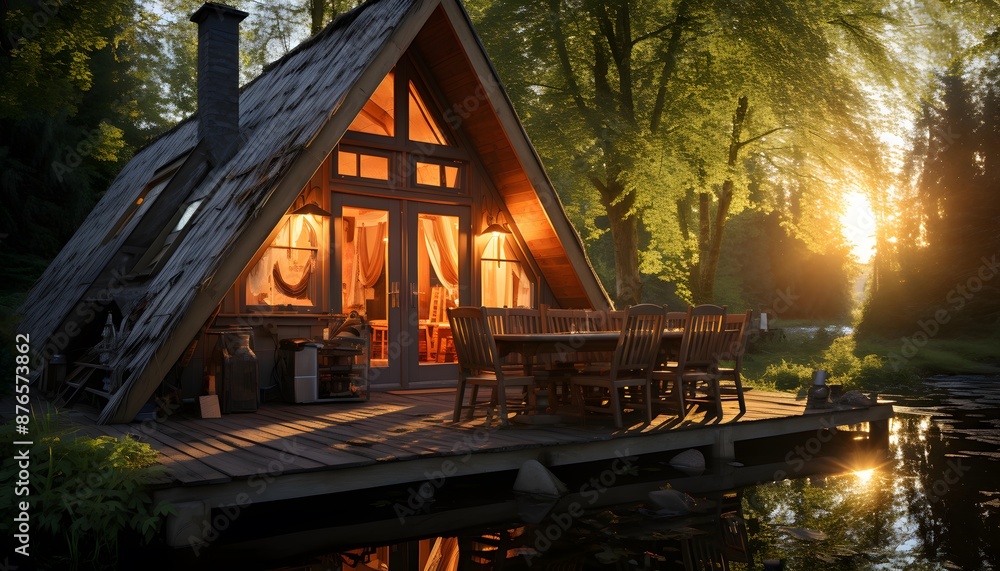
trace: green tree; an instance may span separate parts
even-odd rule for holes
[[[297,0],[293,2],[265,2],[261,0],[242,0],[228,3],[234,7],[248,12],[249,16],[241,24],[241,80],[245,83],[257,77],[267,65],[279,58],[310,36],[320,31],[340,14],[361,4],[363,0]],[[197,110],[197,26],[189,21],[190,16],[203,4],[203,0],[157,0],[161,16],[150,31],[162,48],[157,55],[156,80],[171,102],[170,113],[175,121],[191,115]]]
[[[680,282],[688,297],[698,302],[711,300],[727,219],[749,205],[743,159],[751,152],[765,152],[779,180],[815,180],[812,192],[833,196],[867,182],[880,169],[877,141],[865,119],[868,105],[858,81],[893,81],[878,33],[887,24],[878,2],[838,2],[804,6],[779,0],[749,3],[702,0],[642,0],[629,2],[492,0],[473,11],[486,44],[532,136],[558,182],[564,202],[584,205],[571,213],[592,238],[603,232],[592,221],[606,212],[614,245],[616,302],[624,304],[641,301],[641,273],[658,274]],[[645,245],[638,241],[642,224],[653,238]]]
[[[52,258],[76,228],[119,167],[144,140],[162,126],[157,90],[150,90],[148,46],[142,43],[140,29],[148,16],[134,0],[112,0],[103,4],[14,1],[4,3],[0,16],[0,193],[0,226],[5,286],[24,290],[35,276],[16,271],[20,267],[38,267],[34,260]]]

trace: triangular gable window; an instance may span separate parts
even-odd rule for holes
[[[412,81],[408,85],[408,136],[411,141],[422,142],[440,145],[448,145],[449,141],[445,138],[444,131],[439,125]]]
[[[348,129],[357,132],[366,133],[383,136],[393,137],[395,132],[394,125],[395,112],[394,107],[394,73],[392,70],[383,80]]]

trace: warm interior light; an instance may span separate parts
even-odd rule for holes
[[[492,235],[493,237],[497,237],[502,234],[510,235],[513,233],[506,224],[502,224],[499,222],[500,214],[498,211],[496,218],[486,213],[486,218],[487,226],[481,233],[481,235]]]
[[[331,213],[322,208],[315,203],[309,203],[300,207],[291,213],[294,215],[308,215],[326,217],[330,217]]]

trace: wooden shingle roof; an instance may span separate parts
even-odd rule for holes
[[[475,39],[468,17],[457,0],[372,0],[347,14],[267,68],[263,74],[243,88],[240,98],[241,147],[229,161],[206,170],[187,187],[165,187],[162,192],[187,192],[187,200],[203,199],[178,246],[153,276],[140,280],[123,276],[128,268],[113,268],[130,233],[151,222],[140,209],[113,238],[108,234],[151,182],[153,175],[182,156],[187,161],[198,161],[197,114],[152,142],[126,165],[82,226],[36,284],[22,308],[22,331],[29,333],[42,358],[62,351],[66,316],[85,307],[88,299],[127,299],[123,309],[134,321],[110,365],[120,386],[101,415],[101,422],[130,422],[155,390],[283,216],[300,191],[340,139],[375,87],[420,34],[427,43],[427,23],[433,16]],[[522,194],[533,186],[538,196],[535,215],[526,209],[523,215],[546,220],[547,236],[557,236],[565,243],[563,254],[547,254],[546,265],[556,267],[552,279],[540,262],[546,280],[562,289],[553,293],[568,300],[567,305],[607,306],[608,300],[532,149],[526,156],[516,148],[531,148],[476,38],[476,52],[470,57],[469,72],[481,73],[473,64],[486,61],[491,78],[490,108],[503,107],[491,120],[517,124],[506,145],[516,152],[499,150],[528,165],[520,186],[496,185],[502,194],[509,187]],[[147,202],[163,198],[149,194]]]

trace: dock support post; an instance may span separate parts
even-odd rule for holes
[[[715,441],[712,446],[711,453],[714,459],[727,462],[735,460],[735,452],[733,435],[731,429],[727,427],[716,430]]]
[[[869,423],[869,442],[874,445],[878,445],[882,449],[888,449],[889,445],[889,419],[883,419],[885,420],[871,421]]]
[[[165,528],[166,541],[169,546],[177,548],[184,547],[192,547],[206,543],[206,530],[211,529],[210,516],[210,510],[204,502],[197,501],[173,503],[175,513],[167,516]]]

